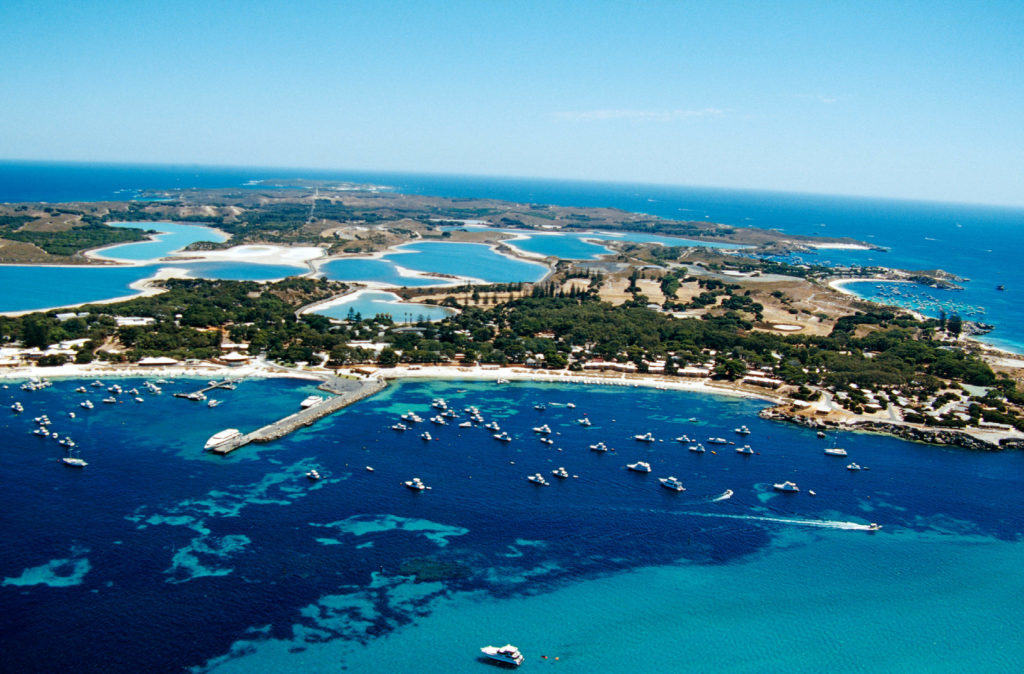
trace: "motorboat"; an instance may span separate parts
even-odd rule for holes
[[[825,455],[844,457],[848,455],[847,451],[843,448],[837,447],[832,447],[830,448],[826,448],[824,451]]]
[[[60,461],[64,464],[72,467],[83,468],[87,466],[87,462],[80,458],[74,457],[63,457]]]
[[[453,419],[457,418],[458,414],[454,410],[450,409],[446,409],[440,416],[446,419]]]
[[[103,382],[96,380],[91,383],[90,386],[94,388],[103,388],[104,386]]]
[[[592,424],[589,418],[585,417],[584,417],[577,420],[577,423],[582,426],[588,427],[592,425]]]
[[[750,434],[751,432],[747,426],[744,425],[734,429],[734,432],[740,435],[745,436]]]
[[[569,402],[570,403],[566,403],[566,407],[570,409],[575,409],[576,407],[575,403]]]
[[[664,488],[678,492],[686,491],[680,480],[673,476],[670,476],[665,478],[659,478],[659,481]]]
[[[851,462],[851,463],[846,466],[847,470],[850,471],[858,471],[862,470],[862,468],[859,464]]]
[[[398,431],[404,431],[410,428],[403,423],[399,422],[394,424],[389,427],[393,430]]]
[[[550,483],[543,477],[541,473],[535,473],[535,474],[527,476],[527,479],[531,482],[540,486],[549,486]]]
[[[226,443],[231,440],[240,436],[241,433],[238,429],[231,428],[225,429],[215,434],[208,439],[204,447],[205,450],[211,450]]]
[[[426,485],[425,485],[421,479],[417,477],[413,477],[412,479],[404,482],[404,486],[414,491],[419,491],[428,490],[432,488]]]
[[[84,386],[80,386],[75,389],[76,394],[77,393],[83,393],[83,394],[87,392],[87,390]]]
[[[307,478],[313,481],[316,481],[322,479],[320,474],[317,470],[313,469],[305,473]]]
[[[785,493],[795,493],[799,492],[798,486],[794,482],[786,481],[782,483],[775,483],[773,486],[774,490]]]
[[[699,453],[705,453],[706,449],[702,444],[698,443],[698,444],[689,446],[688,449],[690,452]]]
[[[136,403],[142,403],[144,402],[144,398],[137,396],[133,398]],[[208,403],[208,406],[213,407],[217,405],[209,405]],[[217,404],[220,404],[220,401],[216,401]]]
[[[435,409],[443,411],[448,409],[448,404],[444,399],[440,398],[436,398],[431,401],[431,407]]]
[[[324,397],[317,395],[310,395],[300,402],[300,409],[306,409],[314,406],[324,401]]]
[[[735,451],[742,455],[752,455],[755,453],[750,445],[742,445],[744,446],[736,447]]]
[[[604,442],[599,442],[591,445],[589,447],[590,450],[598,452],[607,452],[610,450]]]
[[[420,435],[421,439],[425,441],[429,441],[434,440],[429,432],[425,432]]]
[[[641,461],[630,464],[626,466],[630,471],[642,473],[650,473],[652,469],[649,463]]]
[[[488,658],[492,660],[517,667],[523,663],[524,658],[519,649],[509,643],[502,647],[487,646],[480,649],[483,654]]]
[[[541,426],[532,428],[533,433],[546,434],[550,434],[552,431],[550,427],[546,424]]]
[[[437,425],[447,425],[447,421],[442,417],[438,415],[434,415],[436,416],[430,418],[431,422]]]
[[[655,439],[651,432],[648,432],[644,434],[638,434],[634,435],[634,439],[638,441],[647,443],[651,443],[655,442]]]
[[[16,413],[20,413],[24,411],[24,408],[21,403],[16,401],[16,402],[11,405],[11,410]]]
[[[554,445],[554,440],[549,437],[542,437],[538,440],[544,444],[549,445]]]
[[[709,444],[724,445],[728,444],[727,440],[721,437],[710,437],[706,440]]]
[[[473,425],[471,421],[464,421],[457,425],[461,428],[469,428]]]
[[[868,525],[867,530],[870,531],[877,531],[881,529],[883,527],[879,524],[873,522]]]
[[[675,441],[680,443],[683,444],[690,443],[691,439],[686,435],[682,435],[675,438]]]
[[[552,475],[558,478],[562,479],[566,479],[570,477],[569,473],[568,473],[564,467],[559,467],[551,471]]]
[[[495,439],[502,442],[511,442],[512,438],[508,434],[507,432],[500,432],[502,433],[497,433],[492,436]]]
[[[42,427],[37,427],[32,433],[37,436],[47,438],[45,437],[49,437],[49,431]]]
[[[409,411],[404,414],[400,416],[403,421],[407,421],[411,423],[417,423],[422,421],[423,419],[413,412]]]
[[[511,380],[504,378],[499,378],[496,380],[496,384],[509,384]]]
[[[111,404],[115,404],[117,403],[117,399],[113,397],[107,397],[102,400],[103,403]]]

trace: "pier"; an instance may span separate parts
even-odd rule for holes
[[[226,389],[233,389],[241,379],[226,379],[221,381],[215,381],[210,383],[205,387],[190,393],[173,393],[174,397],[192,400],[202,400],[205,393],[212,390],[221,388]]]
[[[292,414],[247,434],[242,435],[212,449],[213,453],[226,455],[251,443],[267,443],[281,438],[303,427],[310,426],[316,421],[382,390],[386,387],[386,382],[381,379],[356,380],[333,377],[323,383],[318,388],[333,395],[322,402]]]

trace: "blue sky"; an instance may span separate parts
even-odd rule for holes
[[[0,158],[314,167],[549,177],[757,188],[1024,205],[1024,2],[533,3],[527,2],[96,2],[54,3],[4,0],[0,7]]]

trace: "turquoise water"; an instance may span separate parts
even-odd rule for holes
[[[153,241],[138,242],[109,247],[101,251],[102,256],[123,260],[138,261],[155,260],[182,249],[193,243],[202,241],[215,242],[224,242],[227,237],[211,228],[197,225],[163,222],[122,222],[112,226],[158,231],[162,233],[154,237]]]
[[[384,259],[390,260],[401,266],[419,271],[464,276],[490,283],[538,281],[546,275],[548,269],[542,264],[525,261],[495,252],[489,245],[472,243],[434,242],[421,242],[399,246],[396,252],[385,255]]]
[[[346,319],[352,310],[365,318],[383,314],[390,315],[394,321],[408,323],[423,320],[438,321],[450,315],[451,311],[438,306],[408,302],[402,302],[397,295],[387,292],[363,292],[353,299],[316,311],[315,313],[338,319]]]
[[[208,262],[195,262],[172,265],[187,270],[194,277],[213,279],[232,280],[265,281],[274,280],[308,273],[309,269],[305,266],[301,266],[228,261],[212,261]]]
[[[343,258],[325,263],[319,268],[325,277],[332,280],[357,282],[362,281],[382,283],[395,286],[406,286],[413,287],[445,284],[446,280],[405,276],[401,275],[393,261],[375,258]]]
[[[1017,570],[1024,561],[1024,454],[957,451],[864,434],[840,433],[833,439],[869,470],[851,474],[809,430],[758,419],[756,401],[634,388],[455,382],[405,382],[274,443],[250,446],[227,458],[202,453],[204,438],[228,426],[246,431],[295,410],[314,385],[291,380],[255,381],[212,395],[225,401],[213,410],[169,395],[198,387],[196,380],[166,384],[162,395],[107,406],[97,401],[106,391],[76,394],[72,379],[42,391],[0,390],[0,411],[20,399],[25,414],[0,413],[0,459],[7,487],[0,493],[0,534],[19,545],[0,546],[0,648],[11,671],[183,671],[399,671],[411,653],[430,652],[416,667],[425,671],[479,670],[478,647],[512,641],[526,652],[525,672],[553,665],[570,672],[663,670],[666,658],[698,671],[828,670],[1011,671],[1024,657],[1024,645],[1015,633],[1024,578]],[[388,428],[407,409],[428,417],[430,400],[441,395],[458,411],[470,403],[514,437],[510,444],[495,443],[483,429],[429,424],[402,434]],[[671,439],[676,435],[728,437],[743,423],[758,454],[743,458],[726,445],[698,456]],[[49,414],[55,431],[73,436],[89,466],[77,471],[59,465],[60,445],[31,435],[32,415]],[[525,475],[561,466],[580,477],[538,488]],[[680,495],[658,487],[656,477],[680,476],[688,490]],[[531,427],[550,424],[556,445],[541,445]],[[400,484],[417,475],[434,489],[416,495]],[[650,476],[627,472],[623,464],[641,459],[653,464]],[[795,480],[802,493],[777,495],[771,483]],[[587,450],[598,439],[616,449],[604,455]],[[642,445],[631,437],[649,430],[660,441]],[[91,412],[76,407],[84,396],[98,402]],[[303,477],[314,466],[325,478],[315,483]],[[424,426],[438,439],[427,444],[417,436]],[[429,571],[437,575],[417,584],[412,575]],[[863,530],[873,520],[885,526],[877,534]],[[575,423],[584,414],[594,421],[589,429]]]
[[[22,311],[98,301],[135,294],[129,284],[150,277],[157,271],[157,266],[58,267],[46,266],[0,265],[0,311]]]

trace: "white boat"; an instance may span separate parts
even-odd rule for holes
[[[549,437],[541,437],[540,440],[543,443],[548,445],[552,445],[554,444],[554,440]]]
[[[135,398],[134,396],[134,401],[138,403],[142,403],[144,402],[144,398],[136,396]],[[217,401],[218,403],[219,405],[219,401]]]
[[[743,425],[733,430],[736,433],[745,436],[750,434],[751,432],[747,426]]]
[[[566,407],[570,409],[572,409],[576,408],[576,407],[575,403],[569,402],[570,403],[566,403]]]
[[[753,449],[749,445],[745,445],[740,447],[736,447],[736,452],[743,455],[752,455],[755,453]]]
[[[690,443],[691,439],[686,435],[682,435],[675,438],[675,441],[680,443],[683,444]]]
[[[511,380],[504,378],[498,378],[496,381],[497,384],[509,384]]]
[[[589,448],[590,450],[598,452],[605,452],[609,451],[609,449],[604,442],[600,442],[590,445]]]
[[[429,432],[425,432],[420,435],[422,440],[426,441],[430,441],[433,439],[430,433]]]
[[[685,491],[685,488],[677,478],[673,476],[670,476],[665,478],[659,478],[659,481],[663,487],[678,492]]]
[[[300,409],[306,409],[316,405],[324,401],[324,397],[317,395],[310,395],[303,400],[300,404]]]
[[[102,388],[104,385],[101,381],[97,380],[91,383],[90,386],[94,388]]]
[[[207,401],[207,407],[209,408],[213,408],[219,406],[221,403],[221,401],[217,399],[211,399]]]
[[[20,402],[16,402],[11,405],[11,407],[12,411],[16,413],[20,413],[24,411],[24,409],[21,403]]]
[[[455,410],[447,409],[439,415],[446,419],[454,419],[458,416]]]
[[[690,452],[699,453],[706,453],[706,448],[702,444],[698,443],[698,444],[689,446],[688,449]]]
[[[851,463],[846,466],[847,470],[852,471],[858,471],[862,470],[862,468],[859,464],[855,463]]]
[[[577,420],[577,423],[582,426],[588,427],[592,425],[590,420],[586,417]]]
[[[437,425],[447,425],[447,421],[442,417],[438,415],[434,415],[436,416],[430,418],[431,422]]]
[[[832,448],[827,448],[823,451],[826,455],[843,457],[847,456],[847,452],[844,448],[834,447],[830,447]]]
[[[90,400],[86,400],[80,403],[80,407],[84,408],[85,409],[94,409],[94,405]]]
[[[512,438],[508,434],[507,432],[503,432],[492,435],[492,437],[497,440],[503,442],[511,442]]]
[[[569,474],[564,467],[559,467],[551,471],[552,475],[556,477],[561,479],[565,479],[569,478]]]
[[[401,419],[408,422],[413,423],[417,423],[423,420],[413,412],[409,411],[402,415],[401,414]]]
[[[531,482],[540,486],[549,486],[550,483],[539,473],[527,476],[527,479]]]
[[[647,443],[651,443],[655,442],[655,439],[651,432],[648,432],[644,434],[638,434],[634,435],[634,439],[638,441]]]
[[[446,410],[448,407],[447,403],[444,399],[440,398],[434,398],[431,403],[431,407],[438,410]]]
[[[49,437],[49,431],[42,427],[34,429],[33,434],[40,437]]]
[[[459,424],[460,429],[461,428],[469,428],[473,425],[471,421],[464,421]]]
[[[87,466],[87,462],[80,458],[74,457],[62,457],[61,462],[68,466],[81,468]]]
[[[211,450],[241,435],[241,433],[238,429],[231,428],[225,429],[215,434],[208,439],[204,447],[205,450]]]
[[[774,490],[777,491],[787,493],[794,493],[799,492],[798,486],[794,483],[790,481],[786,481],[782,483],[775,483],[773,486]]]
[[[428,490],[432,488],[426,485],[425,485],[421,479],[417,477],[415,477],[410,480],[403,483],[405,486],[411,490],[418,491]]]
[[[107,397],[102,400],[103,403],[112,404],[116,404],[117,402],[116,398],[112,397]]]
[[[639,461],[631,464],[627,464],[626,468],[631,471],[643,473],[651,473],[651,467],[649,463],[641,461]]]
[[[709,444],[713,444],[724,445],[729,443],[726,439],[719,437],[710,437],[706,440]]]
[[[81,386],[75,389],[76,394],[77,393],[87,393],[87,389],[83,386]]]
[[[306,473],[306,477],[313,481],[321,480],[321,476],[317,470],[313,469]]]
[[[485,656],[495,661],[516,666],[522,665],[524,657],[516,647],[510,644],[501,647],[486,646],[480,649]]]
[[[392,430],[399,431],[403,431],[408,430],[408,426],[403,423],[399,422],[394,424],[390,427]]]
[[[538,427],[535,427],[531,430],[535,433],[542,434],[550,434],[552,431],[550,427],[546,424]]]
[[[500,432],[500,425],[496,422],[489,422],[484,424],[484,428],[496,432]]]
[[[870,531],[876,531],[881,529],[883,527],[879,524],[873,522],[868,525],[867,530]]]

